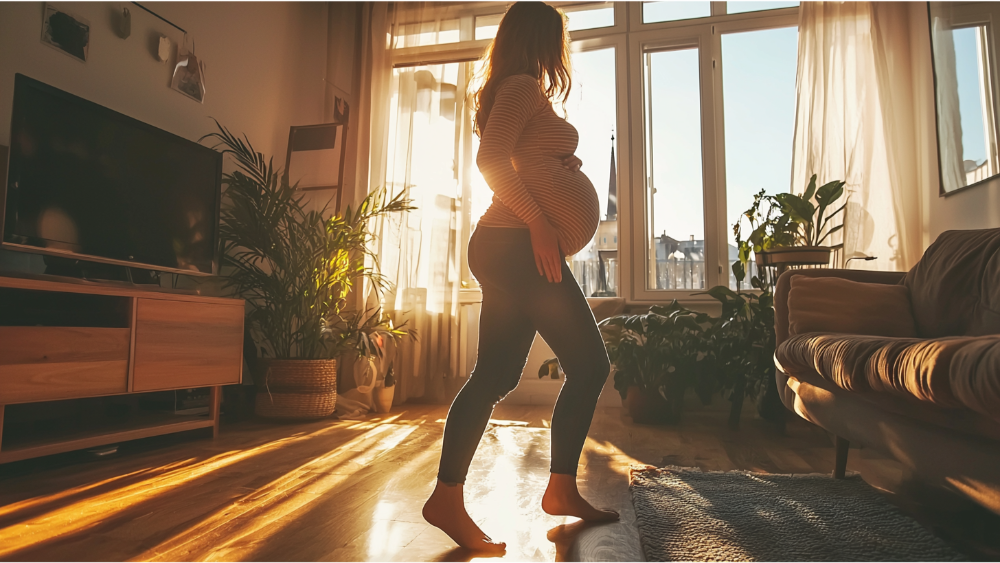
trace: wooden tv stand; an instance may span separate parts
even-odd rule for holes
[[[200,428],[212,428],[214,437],[218,432],[222,385],[241,382],[244,305],[243,300],[158,292],[133,287],[78,281],[59,281],[43,276],[0,276],[0,463]],[[184,416],[169,412],[139,412],[118,423],[104,419],[89,425],[86,417],[68,427],[47,428],[43,435],[13,435],[11,424],[4,433],[4,415],[26,404],[68,400],[94,401],[96,397],[121,396],[210,386],[209,416]]]

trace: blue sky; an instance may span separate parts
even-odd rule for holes
[[[723,86],[725,119],[728,198],[727,222],[730,226],[752,202],[753,194],[763,188],[772,193],[789,190],[794,119],[797,31],[794,27],[723,35]],[[676,239],[704,238],[701,142],[701,113],[696,49],[651,53],[652,132],[655,194],[652,234],[666,233]],[[613,50],[604,50],[574,54],[574,88],[567,118],[580,130],[580,146],[577,154],[585,161],[584,169],[601,195],[603,216],[609,175],[610,143],[609,134],[614,125],[615,88],[612,80],[614,65]]]
[[[981,98],[982,87],[979,75],[978,50],[976,35],[980,32],[978,27],[953,30],[953,35],[956,59],[956,70],[962,130],[963,160],[975,160],[978,164],[986,159],[986,151]]]
[[[797,32],[795,27],[724,35],[722,63],[727,191],[727,228],[752,202],[753,194],[762,189],[775,193],[789,190],[794,121]],[[666,233],[676,239],[704,238],[704,227],[702,198],[702,159],[700,141],[700,116],[697,54],[694,49],[651,54],[653,164],[653,180],[658,192],[654,196],[654,234]]]

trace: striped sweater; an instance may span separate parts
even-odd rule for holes
[[[549,101],[544,97],[536,80],[528,75],[516,75],[504,79],[500,84],[481,140],[477,163],[486,181],[494,193],[492,204],[480,219],[479,225],[492,227],[527,228],[526,224],[543,214],[557,231],[561,250],[566,256],[577,253],[589,243],[597,229],[600,217],[599,201],[595,188],[583,172],[566,169],[561,161],[575,152],[578,144],[578,133],[573,126],[556,115]]]

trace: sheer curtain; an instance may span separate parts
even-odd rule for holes
[[[434,36],[454,31],[451,25],[413,3],[389,5],[373,3],[368,49],[371,55],[370,74],[370,129],[369,190],[385,186],[391,196],[401,192],[414,201],[417,210],[387,218],[376,225],[378,269],[395,287],[378,302],[399,323],[418,331],[418,341],[404,341],[393,356],[397,386],[393,403],[416,399],[431,402],[445,402],[461,383],[460,356],[459,295],[462,279],[462,242],[468,214],[462,209],[462,172],[469,164],[460,161],[460,144],[470,142],[471,127],[464,104],[471,63],[425,64],[392,68],[388,50],[394,30],[403,30],[405,42],[416,41],[415,46],[435,42]],[[424,23],[412,28],[405,18]]]
[[[919,192],[916,180],[916,150],[913,123],[912,79],[910,74],[908,12],[904,3],[843,2],[802,2],[800,9],[796,121],[793,147],[792,190],[801,193],[811,175],[817,173],[819,182],[846,179],[849,198],[842,231],[845,257],[877,256],[873,262],[852,262],[850,266],[889,270],[907,270],[921,257]]]
[[[931,20],[931,32],[933,39],[932,55],[936,74],[937,96],[937,113],[940,131],[950,133],[938,135],[942,185],[960,187],[967,184],[966,174],[963,162],[962,128],[959,104],[958,83],[956,72],[956,57],[953,33],[949,22],[936,14]]]

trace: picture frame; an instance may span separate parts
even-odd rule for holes
[[[50,4],[46,3],[44,7],[41,41],[59,51],[81,62],[86,62],[89,55],[90,25],[89,21],[81,17],[59,9]]]
[[[347,124],[334,122],[321,124],[290,127],[289,138],[285,166],[284,179],[299,190],[308,191],[337,189],[337,209],[339,209],[346,151]]]
[[[188,97],[200,103],[204,103],[204,97],[206,92],[205,81],[205,63],[192,53],[182,52],[179,47],[177,60],[171,81],[171,88]]]

